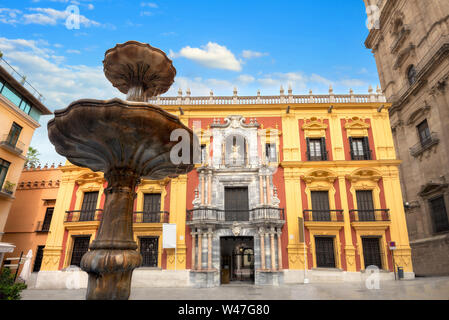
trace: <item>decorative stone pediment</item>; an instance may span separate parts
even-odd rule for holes
[[[311,171],[310,171],[305,175],[301,176],[301,180],[302,179],[308,184],[315,182],[324,181],[328,182],[333,183],[337,177],[337,175],[331,171],[330,170],[322,169],[315,169]]]
[[[315,117],[313,117],[301,127],[304,131],[306,137],[312,137],[320,138],[325,136],[325,132],[328,127],[328,125],[324,123]]]
[[[425,106],[418,109],[411,114],[406,122],[408,126],[412,126],[412,125],[416,124],[417,120],[419,120],[424,116],[428,114],[431,108],[430,106]]]
[[[353,117],[351,122],[347,122],[345,125],[345,129],[347,130],[348,136],[354,137],[357,136],[368,136],[368,130],[371,126],[358,117]]]
[[[81,185],[89,183],[96,183],[103,184],[105,180],[104,179],[103,174],[98,173],[94,172],[88,172],[82,174],[75,179],[76,184]]]
[[[367,180],[377,182],[381,179],[382,175],[380,172],[374,169],[368,168],[361,168],[363,169],[358,169],[349,175],[345,177],[352,182],[355,182],[363,180]]]
[[[426,198],[436,194],[444,192],[444,190],[446,190],[449,185],[449,184],[445,183],[446,184],[430,182],[425,185],[422,186],[420,191],[419,194],[421,197]]]

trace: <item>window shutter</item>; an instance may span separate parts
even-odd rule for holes
[[[349,137],[349,142],[350,150],[351,160],[354,160],[354,156],[353,143],[353,138],[351,137]]]
[[[307,152],[307,160],[310,161],[310,155],[311,157],[310,150],[310,139],[308,138],[306,138]]]
[[[369,139],[368,137],[364,137],[363,140],[363,148],[366,161],[367,160],[371,160],[371,154],[369,144]]]
[[[323,136],[323,138],[321,138],[321,146],[322,160],[326,161],[327,159],[328,161],[327,154],[326,144],[326,140]]]

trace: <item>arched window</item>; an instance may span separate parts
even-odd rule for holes
[[[411,65],[407,70],[407,76],[409,84],[412,85],[416,82],[416,70],[414,65]]]
[[[247,140],[242,135],[234,134],[236,135],[231,135],[226,138],[226,143],[225,154],[226,162],[227,166],[242,166],[246,165],[247,159]]]

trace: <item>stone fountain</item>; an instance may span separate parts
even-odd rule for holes
[[[106,197],[103,216],[96,238],[90,246],[90,250],[82,258],[81,267],[89,276],[86,300],[127,300],[130,295],[132,271],[141,265],[142,259],[133,236],[133,206],[136,195],[136,188],[141,178],[157,180],[189,173],[194,167],[191,156],[189,163],[176,165],[172,163],[170,156],[171,149],[179,142],[169,140],[173,130],[180,129],[186,130],[190,138],[190,156],[193,155],[193,132],[181,123],[178,118],[155,105],[147,103],[149,98],[166,92],[174,82],[176,70],[164,52],[147,44],[134,41],[130,41],[107,51],[103,63],[106,77],[116,88],[127,95],[127,101],[116,99],[104,101],[87,99],[74,102],[65,109],[55,111],[55,118],[48,123],[49,140],[54,144],[56,151],[77,166],[88,168],[95,172],[103,172],[108,185],[105,191]]]

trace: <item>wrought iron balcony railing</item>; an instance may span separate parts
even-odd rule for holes
[[[417,157],[418,156],[426,150],[439,143],[439,139],[436,133],[432,133],[427,139],[421,141],[412,147],[410,148],[410,152],[413,157]]]
[[[353,150],[351,153],[351,160],[372,160],[372,150],[365,150],[362,155],[355,154],[355,153]]]
[[[306,152],[308,162],[309,161],[327,161],[328,159],[328,152],[327,150],[325,154],[317,155],[311,155],[311,153],[310,152]]]
[[[224,210],[212,208],[198,208],[187,211],[186,222],[198,221],[227,222],[237,221],[241,222],[248,221],[271,220],[285,220],[283,208],[265,207],[262,207],[249,210]]]
[[[158,212],[134,212],[134,223],[169,223],[169,212],[165,211],[162,211]]]
[[[82,210],[70,211],[66,211],[66,217],[65,222],[78,222],[97,221],[101,221],[103,211],[102,209],[98,209],[96,210]]]
[[[303,211],[304,215],[304,221],[307,222],[343,222],[344,220],[343,210],[305,210]]]
[[[50,229],[50,223],[44,223],[44,221],[38,221],[36,228],[36,232],[48,232]]]
[[[9,134],[5,134],[7,135],[3,135],[0,140],[0,146],[5,146],[17,153],[20,154],[22,154],[25,148],[25,144],[23,142],[19,141],[18,140],[14,141]]]
[[[351,210],[349,211],[350,215],[350,218],[351,222],[383,222],[390,221],[390,218],[389,209],[378,209],[374,210]]]

